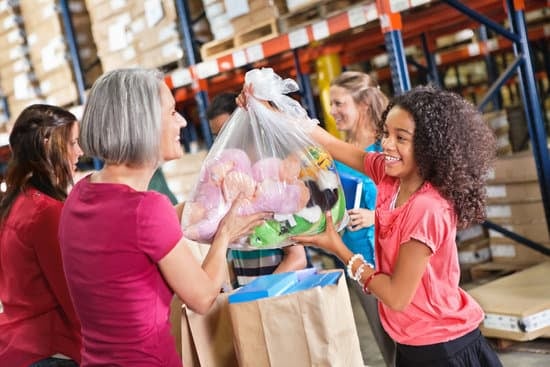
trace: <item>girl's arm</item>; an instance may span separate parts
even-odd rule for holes
[[[310,131],[310,136],[326,149],[331,154],[333,158],[343,163],[360,172],[364,172],[364,160],[367,153],[361,149],[339,139],[329,133],[321,127],[317,125]]]
[[[417,289],[431,255],[431,250],[421,242],[415,240],[411,240],[400,246],[399,253],[392,274],[377,274],[370,278],[376,271],[366,264],[359,283],[363,285],[369,279],[368,290],[387,306],[399,312],[409,305]],[[293,236],[293,240],[299,243],[310,244],[336,255],[344,264],[348,264],[354,254],[344,243],[333,225],[331,213],[327,211],[326,216],[327,227],[325,232],[311,236]],[[361,265],[362,261],[356,260],[351,266],[354,274]]]
[[[411,240],[400,246],[398,256],[392,274],[378,274],[369,281],[368,288],[377,298],[387,306],[397,311],[402,311],[410,304],[419,285],[426,268],[432,252],[426,245],[416,240]],[[360,284],[364,284],[369,275],[364,273]]]

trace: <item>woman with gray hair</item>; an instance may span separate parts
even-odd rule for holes
[[[81,321],[83,342],[82,363],[87,366],[181,366],[169,325],[169,306],[174,292],[195,312],[206,313],[219,293],[225,276],[226,252],[229,243],[246,234],[269,216],[266,212],[244,217],[240,216],[232,209],[221,222],[202,267],[187,248],[180,225],[181,205],[175,209],[164,195],[146,189],[155,169],[164,161],[180,158],[183,153],[179,139],[180,129],[186,125],[185,119],[176,111],[174,98],[158,72],[144,69],[123,69],[107,73],[94,82],[83,114],[81,132],[81,145],[85,154],[104,159],[104,167],[79,181],[72,190],[63,209],[59,234],[68,285],[78,315]]]

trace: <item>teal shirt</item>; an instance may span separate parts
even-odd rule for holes
[[[346,228],[342,234],[342,240],[353,253],[361,253],[367,262],[375,265],[374,252],[374,225],[357,231],[351,231]],[[376,200],[376,193],[377,191],[375,183],[367,176],[338,161],[335,161],[336,167],[338,172],[344,172],[359,178],[362,180],[363,186],[360,207],[371,210],[375,210]],[[380,143],[376,142],[364,150],[368,152],[381,152],[382,150]]]

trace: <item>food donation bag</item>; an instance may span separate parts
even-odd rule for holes
[[[265,211],[274,213],[273,217],[254,229],[252,233],[229,247],[241,249],[259,249],[283,247],[291,244],[290,237],[295,235],[316,234],[324,231],[326,224],[326,212],[330,210],[337,229],[343,228],[347,219],[344,193],[331,155],[308,136],[308,132],[319,121],[310,119],[299,103],[284,94],[298,90],[297,83],[291,79],[282,79],[269,68],[249,70],[245,76],[245,86],[251,86],[252,95],[247,97],[247,109],[237,108],[223,127],[205,159],[199,173],[199,179],[184,208],[182,216],[182,227],[187,237],[198,242],[211,242],[221,220],[229,210],[234,200],[241,195],[242,200],[237,213],[244,215]]]

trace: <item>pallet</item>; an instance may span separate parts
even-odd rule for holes
[[[357,4],[365,3],[365,0],[311,0],[296,8],[284,15],[279,20],[279,28],[282,33],[287,33],[292,30],[301,27],[323,20],[338,12],[341,12],[347,8]]]
[[[546,354],[550,355],[550,339],[544,337],[540,337],[530,341],[518,341],[506,339],[498,338],[487,338],[490,343],[497,351],[504,352],[521,352],[542,354]]]
[[[252,27],[246,29],[236,34],[234,38],[236,46],[240,47],[244,47],[253,43],[259,43],[275,37],[279,35],[277,23],[277,19],[274,18],[267,21],[259,23],[259,24]]]
[[[202,60],[207,60],[223,56],[233,51],[235,47],[235,40],[232,36],[231,38],[216,40],[208,42],[203,45],[200,50]]]
[[[213,59],[230,54],[235,51],[243,48],[249,45],[259,43],[275,37],[279,35],[277,23],[277,19],[274,18],[251,27],[247,28],[235,34],[234,37],[218,40],[216,40],[206,43],[202,46],[200,51],[202,60],[208,60]]]
[[[485,262],[486,263],[476,264],[470,268],[470,273],[472,282],[479,284],[505,276],[524,269],[530,266],[529,264],[513,263],[507,263]]]

